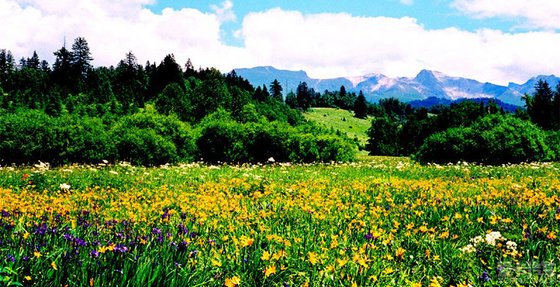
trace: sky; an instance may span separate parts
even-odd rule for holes
[[[141,63],[161,61],[165,55],[173,53],[180,64],[184,63],[190,58],[195,67],[217,67],[224,73],[236,68],[246,68],[258,66],[273,66],[280,69],[305,70],[312,78],[330,78],[382,74],[392,77],[413,77],[422,69],[435,70],[452,76],[463,77],[500,84],[523,83],[533,76],[541,75],[560,74],[560,0],[278,0],[16,0],[0,0],[0,49],[10,50],[16,58],[30,57],[35,49],[41,58],[53,63],[53,53],[65,44],[70,47],[75,37],[85,37],[89,44],[95,65],[114,66],[131,50]]]

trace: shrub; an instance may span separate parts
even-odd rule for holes
[[[550,160],[553,154],[546,143],[545,133],[533,124],[511,116],[491,115],[480,119],[467,128],[452,128],[428,137],[414,157],[423,163],[430,162],[442,163],[464,161],[492,164],[515,163],[534,161]]]
[[[268,122],[264,121],[241,123],[236,122],[226,113],[221,110],[203,119],[199,127],[198,136],[196,142],[200,154],[204,161],[213,163],[220,162],[265,162],[271,157],[280,162],[291,161],[295,162],[338,161],[348,161],[353,160],[355,153],[354,145],[348,140],[310,124],[294,127],[284,122]]]
[[[168,163],[173,163],[179,161],[189,161],[193,159],[196,152],[196,148],[194,144],[192,131],[189,125],[181,121],[175,116],[164,116],[156,113],[150,107],[146,111],[121,118],[114,126],[111,132],[112,136],[116,139],[119,159],[131,161],[132,163],[146,165],[152,165]]]

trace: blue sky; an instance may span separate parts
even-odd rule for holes
[[[347,13],[357,17],[378,17],[378,16],[399,18],[404,17],[410,17],[414,18],[427,29],[439,29],[454,27],[470,31],[475,31],[479,29],[495,29],[505,32],[525,30],[528,29],[515,26],[518,24],[514,18],[472,18],[459,11],[452,6],[452,1],[446,0],[425,0],[408,3],[396,0],[308,0],[304,1],[298,0],[247,0],[243,1],[236,1],[232,9],[237,20],[225,22],[222,27],[222,39],[228,44],[240,46],[242,42],[233,35],[239,29],[244,16],[252,12],[265,11],[274,8],[279,8],[286,10],[300,11],[305,14],[332,13]],[[220,1],[210,0],[159,0],[147,7],[155,13],[159,13],[166,8],[180,9],[185,8],[193,8],[206,13],[214,12],[213,7],[220,5]]]
[[[40,57],[52,62],[53,54],[65,41],[84,36],[89,41],[95,65],[115,65],[128,51],[132,51],[142,64],[147,61],[158,62],[167,54],[173,53],[179,63],[184,63],[189,57],[197,67],[216,67],[226,73],[232,69],[267,65],[290,70],[306,70],[311,77],[322,78],[359,76],[375,73],[390,76],[414,76],[422,69],[434,70],[453,76],[468,77],[484,82],[503,84],[510,82],[521,83],[536,75],[560,74],[560,0],[308,0],[304,1],[288,0],[61,0],[54,1],[33,0],[0,0],[0,27],[11,27],[0,31],[0,47],[10,50],[17,58],[29,57],[36,49]]]

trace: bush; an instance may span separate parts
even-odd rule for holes
[[[194,143],[191,129],[189,125],[181,121],[175,116],[164,116],[156,113],[150,107],[146,111],[121,118],[114,126],[111,133],[117,142],[118,158],[122,160],[126,160],[136,164],[147,165],[154,165],[184,161],[191,161],[194,157],[196,150]]]
[[[534,161],[552,160],[553,154],[546,143],[545,133],[533,124],[511,116],[491,115],[480,119],[468,128],[452,128],[428,137],[414,157],[424,163],[428,162],[443,163],[463,161],[491,164],[516,163]]]
[[[19,110],[14,113],[5,114],[0,117],[0,151],[1,161],[5,164],[15,163],[20,164],[33,163],[39,160],[48,161],[56,158],[53,150],[49,150],[53,143],[52,127],[53,125],[51,117],[42,112],[33,110]]]
[[[202,120],[199,130],[196,144],[204,161],[212,163],[221,162],[232,162],[236,163],[247,162],[265,162],[271,157],[280,162],[291,161],[295,162],[338,161],[348,161],[353,160],[355,153],[354,145],[348,140],[327,132],[312,125],[306,125],[295,128],[284,122],[268,122],[264,121],[241,123],[236,122],[228,115],[221,110]]]
[[[81,117],[69,115],[65,115],[58,118],[52,118],[52,124],[51,132],[53,136],[50,146],[52,152],[58,155],[57,159],[48,160],[53,164],[68,163],[97,163],[103,160],[108,160],[112,161],[116,159],[117,153],[115,146],[114,138],[111,137],[101,119],[97,118]]]
[[[101,120],[93,118],[68,115],[56,118],[49,116],[43,112],[35,110],[19,110],[12,114],[7,114],[0,117],[0,151],[2,163],[28,164],[40,161],[47,162],[56,165],[68,163],[95,163],[105,159],[110,161],[116,157],[116,150],[113,142]]]

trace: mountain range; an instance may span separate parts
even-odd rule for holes
[[[406,77],[391,78],[381,74],[372,74],[359,77],[344,77],[329,79],[314,79],[309,77],[305,71],[298,71],[280,70],[270,66],[260,67],[235,69],[236,73],[246,79],[255,86],[269,85],[276,78],[282,85],[285,92],[295,91],[299,83],[306,82],[308,86],[318,92],[328,91],[338,91],[342,85],[350,92],[357,92],[362,91],[369,101],[374,102],[380,99],[393,97],[405,102],[419,101],[434,97],[447,100],[491,98],[496,99],[508,104],[519,106],[524,106],[523,95],[533,93],[535,84],[541,79],[547,81],[553,89],[560,82],[560,78],[553,75],[533,77],[523,84],[510,83],[508,86],[504,86],[490,83],[484,83],[471,79],[449,76],[440,72],[425,70],[420,71],[417,76],[412,78]]]

